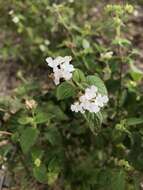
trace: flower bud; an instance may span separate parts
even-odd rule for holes
[[[132,5],[128,4],[125,6],[125,12],[126,10],[129,14],[133,13],[134,9],[134,7]]]
[[[110,5],[110,4],[106,6],[105,9],[107,12],[112,12],[113,8],[113,5]]]
[[[27,109],[35,109],[37,106],[37,104],[35,100],[26,100],[25,103]]]
[[[38,167],[40,167],[41,163],[41,161],[38,157],[36,160],[35,158],[34,164]]]
[[[113,18],[115,25],[117,25],[118,26],[122,24],[122,20],[120,18],[116,17],[114,17],[114,20]]]

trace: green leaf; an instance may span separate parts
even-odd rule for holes
[[[61,145],[61,136],[57,128],[55,127],[49,127],[45,133],[45,137],[51,144],[52,145],[59,145],[57,146]]]
[[[41,183],[47,183],[48,181],[47,174],[47,170],[45,165],[41,165],[38,167],[33,168],[33,174],[37,181],[39,181]]]
[[[128,40],[123,38],[115,38],[117,39],[113,40],[112,44],[114,45],[118,45],[122,47],[126,46],[124,47],[128,46],[127,47],[131,45],[131,41]]]
[[[62,100],[73,96],[75,95],[75,89],[72,85],[67,82],[63,82],[62,84],[57,87],[57,90],[56,95],[58,100]]]
[[[84,49],[86,49],[90,48],[90,43],[85,39],[82,40],[82,45]]]
[[[135,175],[133,179],[134,183],[134,187],[135,189],[133,190],[140,190],[140,181],[138,177],[136,176]]]
[[[132,78],[136,81],[140,81],[143,77],[143,71],[138,68],[134,65],[133,61],[130,61],[130,71],[129,72]]]
[[[32,160],[35,161],[35,159],[39,158],[40,159],[41,159],[44,153],[44,150],[41,149],[37,147],[33,147],[31,151]]]
[[[23,106],[19,99],[17,98],[12,98],[9,96],[1,96],[0,99],[0,109],[3,110],[8,109],[11,113],[15,113],[21,109],[22,107],[23,109]]]
[[[26,125],[32,123],[33,123],[33,118],[31,117],[26,116],[28,115],[23,115],[19,118],[18,119],[18,123],[22,125]]]
[[[89,127],[93,134],[95,134],[95,132],[96,132],[100,129],[103,119],[102,113],[100,112],[96,114],[94,113],[93,113],[88,112],[84,115],[87,122],[89,126]]]
[[[26,95],[32,92],[39,91],[39,87],[38,83],[32,82],[28,82],[30,83],[25,83],[19,86],[19,87],[15,89],[15,91],[18,96],[22,96],[26,94]]]
[[[90,85],[95,85],[98,89],[99,92],[103,95],[107,95],[107,90],[103,81],[96,75],[91,75],[87,76],[87,83]]]
[[[115,190],[125,190],[125,172],[121,170],[122,171],[114,172],[111,180],[111,189],[113,190],[117,189]]]
[[[133,117],[135,118],[128,118],[127,121],[127,125],[129,126],[138,125],[143,123],[143,118],[139,118]]]
[[[48,184],[50,185],[54,184],[54,183],[57,179],[60,172],[59,161],[58,160],[54,158],[55,159],[53,159],[49,162],[48,169]]]
[[[45,123],[49,121],[53,118],[53,115],[50,113],[43,112],[42,110],[38,110],[38,113],[36,114],[34,119],[35,123],[40,124]]]
[[[59,106],[54,104],[52,101],[47,101],[49,102],[44,103],[46,102],[39,104],[39,105],[36,109],[35,111],[34,122],[38,124],[47,123],[48,123],[52,120],[61,121],[68,120],[68,118],[64,112]],[[56,113],[55,111],[56,109]]]
[[[35,143],[37,139],[39,132],[36,128],[28,127],[30,128],[26,128],[23,132],[20,138],[20,143],[23,153],[27,153],[30,149]]]
[[[57,179],[58,178],[59,172],[57,171],[50,171],[52,172],[48,172],[47,176],[48,180],[48,184],[50,185],[53,185]]]
[[[73,73],[73,81],[77,82],[78,83],[85,82],[86,80],[84,73],[79,69],[75,69],[75,71]]]
[[[48,101],[45,106],[45,104],[44,103],[45,108],[45,112],[47,112],[53,116],[55,118],[53,119],[59,122],[60,121],[64,121],[68,120],[68,117],[67,116],[64,112],[59,106],[54,104],[52,101]]]

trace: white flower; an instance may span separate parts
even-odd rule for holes
[[[92,92],[96,93],[98,90],[98,88],[94,85],[93,84],[90,88]]]
[[[55,61],[50,57],[48,57],[47,59],[46,57],[46,62],[47,62],[49,67],[54,68],[56,68],[59,64],[59,63]]]
[[[83,95],[79,97],[79,101],[75,103],[72,105],[71,106],[71,110],[75,112],[79,112],[84,113],[86,111],[88,111],[92,113],[96,113],[100,111],[100,110],[108,101],[108,96],[104,95],[102,95],[98,92],[98,88],[95,86],[93,85],[85,89],[85,94],[83,94]]]
[[[73,72],[75,70],[73,66],[74,65],[69,64],[69,62],[65,62],[65,63],[61,65],[61,69],[68,72]]]
[[[97,96],[95,101],[96,103],[99,107],[103,107],[104,106],[103,99],[102,95],[101,94],[97,94],[99,95]]]
[[[92,85],[91,87],[86,89],[85,92],[85,97],[89,100],[96,97],[96,93],[98,89],[97,88],[96,86]]]
[[[11,10],[9,11],[9,15],[12,15],[14,12],[15,11]]]
[[[102,98],[103,103],[107,103],[109,100],[108,96],[104,95]]]
[[[62,77],[63,78],[66,80],[70,80],[72,77],[72,73],[64,71],[63,70]]]
[[[12,20],[16,25],[19,21],[19,18],[16,16],[15,15],[12,19]]]
[[[65,61],[64,57],[59,56],[54,59],[55,64],[58,64],[59,65]]]
[[[75,103],[71,105],[71,110],[75,112],[79,112],[84,113],[84,111],[81,104],[78,103],[80,102],[75,102]]]
[[[70,56],[65,56],[64,58],[64,62],[70,62],[72,59],[72,57]]]
[[[136,9],[133,13],[135,17],[138,17],[139,15],[139,11],[137,10]]]
[[[60,69],[56,68],[54,71],[54,81],[57,86],[60,82],[60,78],[62,78],[62,73]]]
[[[4,165],[2,165],[1,168],[2,170],[6,170],[8,168]]]
[[[72,72],[76,69],[74,69],[73,65],[70,64],[70,62],[72,59],[72,57],[71,56],[67,56],[63,57],[59,56],[57,58],[53,59],[50,57],[46,58],[46,62],[48,63],[48,66],[52,68],[54,73],[54,81],[57,86],[60,82],[61,77],[62,78],[66,80],[70,80],[72,77]]]
[[[88,111],[91,112],[92,112],[96,113],[100,111],[100,107],[95,103],[90,103],[90,106]]]
[[[66,80],[70,80],[72,77],[72,72],[76,69],[74,69],[73,65],[72,65],[67,62],[65,62],[65,63],[61,65],[61,69],[63,74],[63,78]]]
[[[73,0],[69,0],[69,3],[73,3],[75,1]]]
[[[80,99],[80,103],[81,101],[82,103],[87,101],[87,97],[85,95],[81,95],[83,96],[80,96],[79,101]]]
[[[84,110],[88,110],[89,112],[91,103],[87,100],[87,101],[82,102],[81,104],[84,109]]]

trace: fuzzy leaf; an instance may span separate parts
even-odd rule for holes
[[[58,100],[61,100],[71,97],[75,95],[75,88],[70,84],[66,82],[63,82],[62,84],[57,87],[57,90],[56,95]]]
[[[36,114],[34,122],[35,121],[37,124],[46,123],[52,119],[53,117],[54,116],[50,113],[43,112],[41,109],[41,111],[39,110],[40,111]]]
[[[143,77],[143,71],[141,69],[137,68],[133,62],[132,60],[130,63],[130,72],[129,72],[132,78],[136,81],[140,81]]]
[[[84,73],[79,69],[75,69],[75,71],[73,73],[73,80],[76,82],[80,83],[81,82],[85,82],[86,80]]]
[[[26,128],[23,132],[20,138],[20,144],[23,152],[26,153],[30,150],[30,149],[35,143],[37,139],[39,132],[36,128],[34,128],[28,127],[30,128]]]
[[[112,188],[110,189],[115,190],[115,189],[118,190],[125,190],[125,174],[122,170],[118,172],[114,172],[113,177],[112,175],[111,186]]]
[[[90,43],[85,39],[83,39],[82,44],[83,48],[86,49],[90,48]]]
[[[135,118],[128,118],[127,121],[127,125],[129,126],[138,125],[143,123],[143,118],[139,118],[133,117]]]
[[[98,89],[99,92],[103,95],[107,95],[107,90],[103,81],[96,75],[91,75],[87,76],[87,83],[90,85],[95,85]]]
[[[48,179],[47,178],[47,171],[45,165],[40,165],[42,166],[37,167],[36,166],[33,170],[34,177],[37,178],[35,179],[41,183],[46,183]]]

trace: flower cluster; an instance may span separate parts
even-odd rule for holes
[[[98,92],[98,88],[95,86],[94,85],[90,86],[91,87],[85,89],[85,94],[83,94],[83,95],[79,97],[79,101],[78,101],[71,105],[71,110],[75,112],[79,112],[84,113],[86,110],[92,113],[96,113],[100,111],[100,110],[108,101],[108,96],[104,95],[102,95]]]
[[[70,62],[72,59],[72,57],[71,56],[67,56],[63,57],[60,56],[58,57],[54,59],[53,59],[50,57],[46,58],[46,62],[49,64],[47,65],[53,69],[54,77],[54,81],[57,86],[60,82],[61,77],[62,78],[66,80],[70,80],[72,77],[72,72],[76,69],[74,69],[73,65],[70,64]]]

